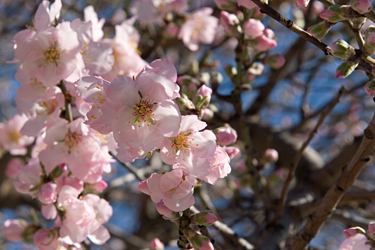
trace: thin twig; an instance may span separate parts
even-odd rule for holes
[[[289,237],[286,242],[286,249],[291,250],[298,249],[304,249],[306,245],[310,242],[330,215],[342,199],[345,193],[352,185],[367,164],[373,156],[372,153],[375,147],[375,113],[370,123],[364,132],[364,135],[361,143],[359,147],[349,163],[337,181],[328,191],[319,204],[312,215],[308,217],[307,221],[301,230],[296,234]]]
[[[276,217],[277,218],[281,215],[284,209],[287,198],[289,187],[295,175],[296,170],[302,157],[302,155],[304,151],[314,137],[318,131],[319,127],[323,124],[323,122],[328,115],[333,109],[339,101],[341,96],[343,92],[343,88],[342,87],[339,91],[338,95],[336,97],[333,102],[332,101],[328,107],[324,110],[322,112],[317,123],[316,124],[313,130],[309,133],[308,137],[304,142],[295,156],[294,161],[291,163],[293,164],[289,170],[287,178],[284,184],[282,189],[281,196],[278,206]]]
[[[122,161],[115,156],[111,151],[110,154],[121,166],[122,166],[130,172],[130,173],[134,175],[138,181],[141,181],[145,179],[144,175],[133,166],[131,164],[122,162]]]
[[[262,2],[261,0],[251,0],[260,8],[261,12],[269,16],[287,28],[300,36],[304,39],[317,47],[327,55],[332,55],[332,51],[327,45],[316,38],[308,32],[296,25],[293,21],[288,19],[284,17],[277,11],[267,4]],[[356,54],[355,57],[359,59],[360,63],[360,68],[369,74],[373,74],[372,73],[374,67],[373,63],[369,62],[363,58],[363,54],[360,50],[356,50]]]

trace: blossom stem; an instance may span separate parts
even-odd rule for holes
[[[65,114],[65,119],[70,122],[74,121],[73,120],[72,108],[71,97],[63,81],[60,81],[59,85],[58,83],[58,86],[61,90],[64,96],[65,102],[65,111],[64,116]]]

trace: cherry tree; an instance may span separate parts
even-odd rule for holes
[[[86,1],[43,0],[37,3],[19,0],[0,4],[4,17],[2,46],[13,46],[3,57],[18,85],[14,99],[15,110],[3,103],[0,111],[6,118],[0,125],[1,168],[0,173],[0,219],[3,242],[1,248],[64,249],[200,249],[319,249],[368,250],[375,248],[375,217],[373,156],[375,152],[375,68],[375,14],[371,0],[335,1],[331,0],[291,1],[243,0],[188,1],[184,0]],[[12,14],[27,17],[23,20],[12,20]],[[20,11],[16,4],[26,7]]]

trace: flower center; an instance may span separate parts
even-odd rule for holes
[[[183,132],[179,134],[174,138],[173,137],[172,146],[177,152],[178,152],[182,150],[187,150],[190,146],[189,139],[189,135],[190,137],[191,132]]]
[[[138,103],[134,106],[133,110],[134,120],[134,125],[141,125],[141,123],[146,123],[147,125],[151,125],[154,123],[153,116],[153,104],[151,103],[147,100],[143,98],[141,98]]]
[[[48,115],[54,112],[56,109],[58,105],[58,103],[56,99],[52,99],[52,100],[45,101],[41,101],[37,103],[35,109],[37,114],[40,115]]]
[[[43,54],[44,60],[45,61],[50,64],[54,64],[57,65],[60,59],[60,51],[56,42],[55,42],[46,50],[45,50]]]
[[[69,148],[69,150],[76,146],[81,141],[82,137],[82,135],[75,132],[68,131],[68,132],[65,137],[64,140],[65,145]]]
[[[21,138],[21,133],[20,135],[19,131],[15,130],[11,130],[10,132],[9,130],[8,136],[9,140],[13,143],[18,143]]]

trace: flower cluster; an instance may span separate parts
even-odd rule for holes
[[[193,190],[196,184],[201,181],[212,184],[231,173],[230,159],[239,153],[238,149],[230,145],[236,142],[237,132],[229,126],[217,129],[216,136],[197,115],[183,115],[176,100],[181,98],[176,69],[169,61],[159,59],[147,64],[137,52],[139,35],[133,25],[134,19],[124,21],[115,27],[115,37],[105,39],[103,29],[104,19],[99,19],[92,6],[86,7],[84,11],[84,19],[58,22],[62,5],[61,0],[57,0],[52,4],[47,1],[41,2],[33,20],[33,25],[17,33],[14,38],[15,59],[19,65],[16,78],[21,83],[16,99],[18,114],[8,121],[0,125],[0,141],[2,150],[14,156],[8,164],[7,173],[17,191],[40,201],[42,217],[52,223],[32,223],[22,220],[9,220],[4,223],[6,239],[32,242],[40,249],[81,249],[84,241],[88,239],[95,244],[103,244],[111,237],[104,225],[112,216],[112,209],[108,202],[98,196],[107,186],[103,176],[111,172],[112,154],[125,163],[142,158],[151,153],[158,151],[162,160],[172,168],[169,172],[153,174],[139,184],[140,190],[150,196],[158,211],[165,216],[188,209],[194,204]],[[200,43],[213,43],[218,22],[208,7],[185,16],[178,36],[190,50],[197,50]],[[136,1],[134,8],[135,17],[145,23],[157,20],[168,12],[184,13],[186,1],[170,1],[162,3],[151,1]],[[210,102],[212,91],[210,87],[203,85],[196,92],[202,108],[206,107]],[[143,4],[153,5],[152,15],[144,14]],[[206,239],[204,244],[212,246]]]

